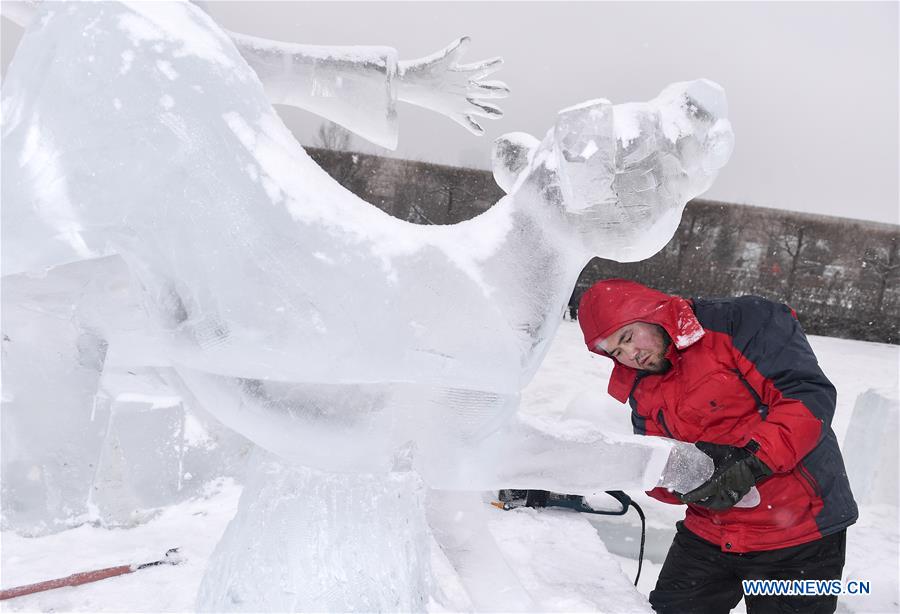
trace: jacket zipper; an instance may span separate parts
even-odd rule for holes
[[[814,479],[808,472],[807,468],[802,464],[798,464],[798,468],[801,476],[806,480],[813,490],[816,496],[820,498],[822,494],[820,488],[818,484]]]
[[[662,407],[658,411],[657,415],[660,425],[669,438],[676,439],[672,433],[667,426],[663,412]]]
[[[756,391],[742,375],[739,369],[732,369],[732,372],[736,374],[743,386],[744,386],[754,399],[757,405],[757,410],[763,420],[766,420],[768,413],[769,407],[763,403],[762,399]]]

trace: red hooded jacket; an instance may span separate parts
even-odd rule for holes
[[[727,552],[744,552],[777,549],[812,541],[850,526],[859,516],[831,424],[837,394],[823,373],[791,308],[754,296],[725,299],[686,299],[653,290],[631,280],[613,279],[596,282],[582,297],[577,315],[589,350],[606,356],[595,344],[626,324],[639,321],[662,326],[672,340],[666,355],[673,367],[662,375],[644,372],[616,363],[607,389],[611,396],[630,405],[634,433],[666,437],[688,442],[704,441],[743,447],[751,438],[760,444],[757,455],[775,474],[757,484],[762,501],[755,507],[714,511],[692,504],[688,505],[684,527]],[[658,487],[647,494],[668,503],[681,503],[674,495]]]

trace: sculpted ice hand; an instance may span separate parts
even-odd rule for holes
[[[485,131],[474,117],[493,119],[502,118],[502,110],[486,100],[506,97],[510,91],[504,83],[497,81],[487,81],[482,79],[501,68],[502,61],[500,57],[464,65],[459,63],[470,42],[469,37],[462,37],[436,53],[416,60],[399,62],[399,80],[398,99],[419,106],[432,110],[448,117],[474,134],[481,135]]]

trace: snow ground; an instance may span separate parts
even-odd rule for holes
[[[236,508],[241,486],[229,480],[220,480],[208,485],[206,496],[160,510],[151,521],[135,528],[109,530],[87,525],[45,537],[23,538],[9,531],[1,534],[0,585],[7,588],[91,569],[159,559],[169,547],[179,546],[186,560],[178,566],[161,566],[79,587],[64,588],[0,603],[0,611],[66,611],[171,612],[190,611],[208,558]],[[650,611],[646,603],[628,585],[634,578],[640,531],[635,512],[623,517],[588,517],[560,510],[490,511],[490,530],[503,554],[541,611],[584,611],[631,612]],[[601,421],[610,432],[631,432],[627,409],[604,395],[611,362],[584,350],[577,323],[564,322],[540,372],[523,396],[523,415]],[[840,598],[838,612],[883,613],[900,611],[900,523],[895,490],[892,504],[861,505],[860,521],[849,530],[845,578],[871,581],[871,595]],[[897,390],[900,373],[900,347],[820,337],[809,338],[824,370],[840,391],[834,425],[839,441],[844,440],[857,396],[872,388]],[[645,558],[638,590],[645,597],[652,588],[683,509],[658,502],[641,493],[630,493],[647,514],[648,532]],[[434,545],[433,566],[441,599],[432,600],[430,610],[439,612],[468,609],[466,595],[447,560]],[[893,468],[894,482],[899,468]]]
[[[63,576],[82,571],[161,559],[168,548],[179,547],[185,561],[177,566],[160,566],[78,587],[68,587],[0,602],[3,611],[162,612],[190,611],[208,558],[237,507],[241,487],[229,479],[209,484],[208,497],[192,500],[163,510],[150,522],[131,529],[104,529],[87,525],[39,538],[24,538],[7,531],[2,534],[2,587],[7,588]]]

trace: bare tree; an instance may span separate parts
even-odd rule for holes
[[[881,250],[867,249],[862,263],[877,275],[878,279],[875,306],[875,311],[880,313],[883,309],[885,292],[889,284],[900,272],[900,255],[898,255],[898,236],[894,235],[890,240],[887,250],[887,255],[882,255]]]
[[[331,121],[326,121],[319,125],[317,136],[317,146],[325,150],[324,155],[330,159],[328,164],[323,167],[334,179],[344,187],[356,194],[361,186],[356,185],[361,169],[359,155],[349,151],[353,140],[353,135],[349,130]]]
[[[727,295],[733,294],[743,277],[743,272],[740,267],[733,266],[738,257],[739,249],[738,245],[741,228],[720,223],[717,235],[711,251],[711,256],[708,260],[710,268],[709,274],[713,285],[716,289],[716,293]]]
[[[442,194],[446,195],[445,201],[446,205],[445,217],[446,223],[453,223],[454,206],[465,205],[470,203],[477,198],[475,194],[459,185],[445,184],[425,193],[429,197],[434,194]]]
[[[683,286],[682,272],[687,251],[693,242],[695,237],[695,231],[697,224],[697,214],[691,209],[685,212],[690,212],[687,223],[683,219],[679,230],[678,247],[675,270],[675,282]]]
[[[335,151],[348,151],[353,138],[351,132],[342,126],[333,122],[326,120],[318,127],[316,146]]]
[[[787,279],[787,285],[785,301],[789,303],[794,297],[797,275],[818,267],[820,263],[814,260],[808,259],[805,255],[810,245],[810,241],[808,233],[810,229],[805,223],[790,222],[785,225],[790,229],[782,234],[782,245],[790,257],[790,261]]]

